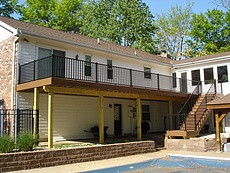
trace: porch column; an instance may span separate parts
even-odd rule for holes
[[[99,143],[102,144],[104,143],[104,97],[100,95],[99,98]]]
[[[171,101],[169,101],[169,116],[170,114],[169,119],[170,122],[169,127],[171,131],[173,128],[173,102]]]
[[[38,129],[39,131],[37,124],[38,126],[38,116],[40,116],[36,113],[38,113],[37,111],[39,108],[39,92],[38,88],[34,88],[34,99],[33,114],[33,123],[34,125],[33,129],[33,133],[34,135],[38,134]]]
[[[221,145],[220,130],[219,116],[218,112],[215,113],[216,125],[216,136],[217,148],[217,152],[220,152],[221,150]]]
[[[53,148],[53,93],[54,92],[50,91],[48,93],[48,148]]]
[[[141,140],[142,136],[141,123],[141,119],[142,115],[141,117],[142,112],[141,107],[141,100],[142,99],[138,98],[136,100],[136,106],[137,120],[137,139],[140,140]]]

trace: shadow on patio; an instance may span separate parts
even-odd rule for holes
[[[75,147],[100,145],[99,143],[99,139],[97,138],[91,138],[89,139],[83,139],[69,140],[63,141],[65,140],[54,142],[54,148],[64,148],[69,146],[70,147]],[[165,133],[163,132],[156,132],[158,133],[153,133],[143,134],[142,137],[142,141],[151,140],[155,141],[156,147],[157,148],[159,149],[164,147],[164,143]],[[108,136],[105,140],[104,144],[109,144],[122,143],[138,141],[136,136],[134,135],[127,135],[123,136],[113,137]],[[47,147],[48,146],[48,142],[39,142],[39,146],[43,147]]]

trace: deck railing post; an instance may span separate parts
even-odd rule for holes
[[[36,76],[35,72],[36,64],[36,60],[34,60],[33,63],[33,80],[35,81]]]
[[[157,80],[158,90],[160,90],[160,78],[158,73],[157,75]]]
[[[96,82],[98,82],[98,63],[96,61],[95,66],[96,70],[95,68],[96,74]]]
[[[216,79],[213,80],[214,86],[214,93],[216,93]]]
[[[186,116],[184,112],[184,118],[183,118],[185,126],[185,131],[187,129],[186,124]]]
[[[194,130],[196,130],[196,111],[194,114]]]
[[[132,86],[132,69],[130,69],[130,86]]]
[[[51,58],[51,76],[49,77],[53,77],[54,73],[54,55],[52,55]]]
[[[21,83],[21,65],[19,63],[19,78],[18,81],[20,85]]]

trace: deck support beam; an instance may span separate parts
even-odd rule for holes
[[[104,98],[101,94],[99,97],[99,143],[102,144],[104,143]]]
[[[216,110],[215,116],[216,122],[216,136],[217,148],[217,152],[221,152],[221,141],[220,128],[220,124],[223,120],[227,114],[228,113],[223,113],[220,117],[219,114]]]
[[[141,114],[142,116],[141,104],[141,100],[142,99],[138,98],[136,100],[136,106],[137,120],[137,139],[140,141],[142,138],[141,121],[141,116],[142,118]]]
[[[36,113],[38,113],[37,111],[39,108],[39,92],[38,88],[34,88],[34,98],[33,113],[33,123],[34,125],[33,130],[33,134],[36,135],[37,135],[39,131],[38,126],[38,116],[40,116]]]
[[[219,114],[217,113],[215,113],[216,125],[216,136],[217,148],[217,152],[220,152],[221,150],[221,145],[220,130],[220,124],[218,120],[219,118]]]
[[[53,93],[54,92],[50,91],[48,93],[48,148],[53,148]]]

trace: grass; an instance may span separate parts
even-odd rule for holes
[[[12,152],[15,146],[14,141],[10,136],[6,135],[2,136],[0,138],[0,153],[7,153]]]

